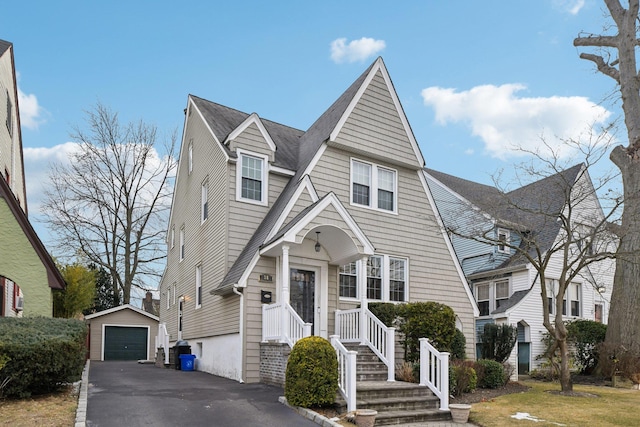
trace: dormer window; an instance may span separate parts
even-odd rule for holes
[[[498,241],[497,250],[500,253],[510,253],[510,249],[507,245],[509,244],[510,238],[510,234],[508,230],[502,229],[498,229],[497,236]]]
[[[238,150],[237,180],[236,193],[236,199],[239,201],[265,205],[267,204],[267,167],[268,157]]]

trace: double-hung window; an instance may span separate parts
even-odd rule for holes
[[[208,216],[208,196],[209,182],[208,177],[202,182],[201,193],[201,223],[203,223],[207,220]]]
[[[555,284],[554,280],[550,279],[547,279],[546,282],[547,301],[549,313],[551,315],[555,314]]]
[[[485,284],[481,285],[476,285],[476,298],[480,312],[480,316],[485,316],[489,315],[490,311],[490,288],[489,284]]]
[[[344,265],[339,268],[339,287],[340,297],[351,298],[357,298],[357,266],[356,262],[351,262],[351,263]]]
[[[377,301],[386,301],[403,302],[407,300],[408,266],[408,260],[404,258],[393,257],[386,255],[375,255],[368,258],[366,265],[366,295],[367,299]],[[339,268],[339,296],[342,298],[359,298],[358,281],[358,276],[363,273],[362,264],[359,262],[352,262],[352,263],[344,265]]]
[[[510,253],[510,248],[506,245],[509,244],[510,237],[510,234],[508,230],[502,229],[498,229],[497,234],[498,240],[499,242],[497,248],[498,252],[503,253]]]
[[[237,200],[253,203],[267,205],[267,157],[243,152],[242,150],[238,150],[238,158],[237,189],[236,196]]]
[[[196,299],[195,304],[196,302],[196,309],[200,308],[202,304],[202,267],[203,266],[200,265],[196,266],[195,277],[195,287],[196,287],[195,291]]]
[[[170,245],[171,249],[173,249],[175,245],[175,226],[172,226],[170,234]]]
[[[351,162],[351,203],[357,205],[363,206],[384,211],[393,212],[397,212],[397,171],[374,164],[352,159]]]
[[[581,285],[579,284],[571,283],[569,287],[570,293],[569,291],[570,296],[571,306],[571,316],[576,316],[576,317],[581,315]]]
[[[482,283],[475,285],[475,295],[481,316],[488,316],[490,313],[504,305],[508,300],[510,296],[510,290],[509,279],[502,279],[494,281]]]

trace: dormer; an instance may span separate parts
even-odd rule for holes
[[[252,113],[237,127],[228,135],[224,143],[228,147],[230,151],[238,153],[238,149],[247,152],[252,152],[258,156],[266,158],[268,162],[273,163],[275,159],[275,153],[277,148],[271,136],[265,127],[262,121],[256,113]]]

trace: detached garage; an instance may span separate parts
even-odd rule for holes
[[[155,356],[155,337],[158,331],[159,317],[130,305],[124,305],[100,312],[85,316],[85,320],[89,323],[89,349],[90,359],[103,361],[116,360],[152,360]]]

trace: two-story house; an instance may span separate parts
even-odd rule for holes
[[[52,289],[64,289],[64,281],[51,257],[36,234],[27,217],[27,206],[17,86],[12,43],[0,39],[0,276],[0,317],[33,316],[52,316],[53,310]]]
[[[509,361],[521,374],[540,366],[545,349],[541,286],[546,285],[551,322],[555,315],[558,280],[563,263],[564,250],[551,249],[566,241],[565,234],[569,228],[561,224],[563,220],[570,228],[572,233],[584,233],[584,238],[574,238],[577,244],[588,244],[588,232],[603,225],[604,215],[586,167],[580,164],[506,193],[495,188],[466,180],[430,169],[425,169],[425,175],[444,223],[448,230],[460,264],[471,286],[480,312],[476,321],[477,333],[481,333],[486,323],[517,325],[518,341]],[[564,320],[587,319],[606,323],[613,280],[614,262],[610,259],[605,259],[587,266],[569,286],[562,305]],[[516,248],[550,254],[548,264],[544,270],[547,282],[541,285],[538,271]]]
[[[363,340],[371,313],[366,310],[368,302],[440,301],[454,309],[459,327],[466,335],[468,354],[473,355],[475,343],[474,320],[478,311],[449,241],[442,229],[423,171],[424,161],[383,61],[379,57],[305,132],[190,95],[185,110],[185,121],[167,240],[169,258],[161,283],[161,329],[165,326],[171,343],[186,339],[196,357],[197,369],[245,382],[272,381],[275,369],[283,379],[284,367],[281,354],[301,337],[312,334],[327,338],[337,334],[341,340]]]

